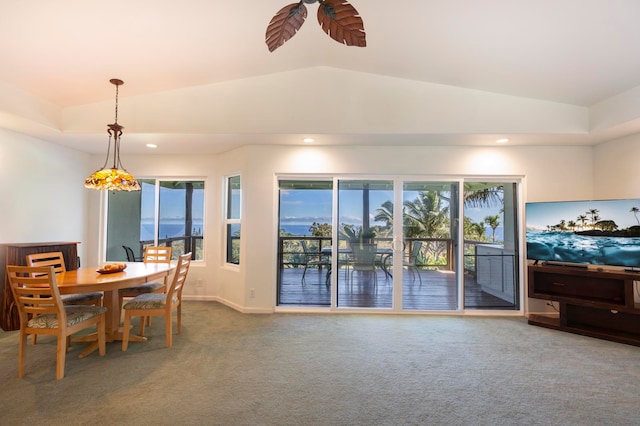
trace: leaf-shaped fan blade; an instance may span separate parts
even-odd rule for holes
[[[304,22],[307,16],[307,10],[304,4],[302,2],[288,5],[283,8],[273,17],[268,26],[266,32],[266,37],[265,41],[270,52],[272,52],[294,36]]]
[[[324,31],[333,39],[348,46],[366,47],[366,36],[365,36],[363,21],[354,7],[346,1],[342,0],[323,0],[318,9],[318,21]]]

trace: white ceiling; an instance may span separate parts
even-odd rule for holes
[[[297,35],[271,54],[264,43],[266,26],[275,13],[293,0],[223,1],[207,0],[112,0],[106,3],[81,0],[3,2],[0,18],[0,84],[22,91],[63,111],[82,105],[105,102],[113,104],[114,87],[108,83],[110,78],[122,78],[126,84],[120,88],[120,99],[220,83],[316,67],[326,67],[572,105],[588,108],[640,86],[640,0],[405,0],[393,2],[381,0],[350,0],[362,17],[367,35],[367,48],[341,46],[323,33],[316,19],[317,4],[307,5],[309,16]],[[177,139],[202,152],[219,152],[246,143],[301,143],[302,131],[252,134],[250,138],[241,133],[190,132],[182,130],[157,132],[153,137],[166,148]],[[481,136],[505,136],[528,143],[594,144],[607,137],[638,131],[630,122],[639,117],[626,117],[610,132],[545,135],[508,135],[498,128]],[[86,152],[101,152],[107,125],[113,116],[100,117],[103,127],[84,134],[68,133],[64,128],[45,137]],[[395,139],[405,144],[476,144],[480,135],[450,132],[446,135],[408,134]],[[341,134],[323,134],[321,144],[383,144],[385,137]],[[3,121],[0,125],[42,137],[42,128]],[[127,129],[133,118],[120,115],[119,120]],[[136,150],[123,144],[123,152]]]

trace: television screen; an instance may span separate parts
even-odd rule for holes
[[[616,200],[543,202],[526,204],[526,235],[527,259],[539,261],[580,264],[607,265],[634,268],[640,267],[640,199]]]

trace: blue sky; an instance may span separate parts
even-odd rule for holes
[[[305,225],[315,222],[324,223],[331,223],[332,190],[281,190],[280,216],[282,223],[292,225],[296,224]],[[350,223],[360,226],[362,222],[362,202],[361,191],[353,191],[354,197],[342,197],[340,201],[340,223]],[[393,192],[389,190],[370,191],[371,225],[382,225],[382,223],[374,223],[372,217],[377,209],[386,201],[393,200]],[[465,210],[465,214],[477,222],[482,222],[487,215],[499,214],[500,207],[491,209],[483,208],[472,208]],[[407,191],[404,198],[411,201],[417,197],[418,191]]]
[[[160,218],[165,220],[178,219],[184,219],[185,215],[185,190],[174,190],[160,187],[160,197],[161,207]],[[154,209],[155,185],[150,185],[142,182],[142,209],[141,216],[143,221],[153,220],[154,214]],[[193,211],[193,219],[201,221],[203,217],[204,207],[204,190],[197,189],[193,191],[192,205]]]
[[[575,201],[567,202],[554,202],[528,203],[526,206],[526,223],[528,229],[537,229],[542,230],[550,226],[559,224],[561,220],[578,222],[577,217],[581,215],[586,215],[590,224],[590,216],[586,213],[592,209],[598,209],[600,220],[613,220],[620,229],[639,224],[634,215],[630,211],[632,207],[636,207],[640,208],[640,199],[628,199],[626,200]]]

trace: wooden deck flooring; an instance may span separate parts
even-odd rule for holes
[[[411,272],[405,271],[403,279],[403,310],[456,310],[458,297],[454,273],[447,271],[419,271],[422,285],[417,276],[413,277]],[[338,282],[337,306],[345,308],[392,308],[392,280],[381,270],[377,272],[377,286],[372,273],[354,272],[352,281],[345,278],[345,270],[340,270]],[[331,306],[331,292],[325,281],[327,270],[308,269],[303,284],[302,279],[303,268],[286,268],[281,271],[278,305],[283,306]],[[507,302],[482,291],[472,276],[465,276],[465,309],[516,309],[513,303]]]

